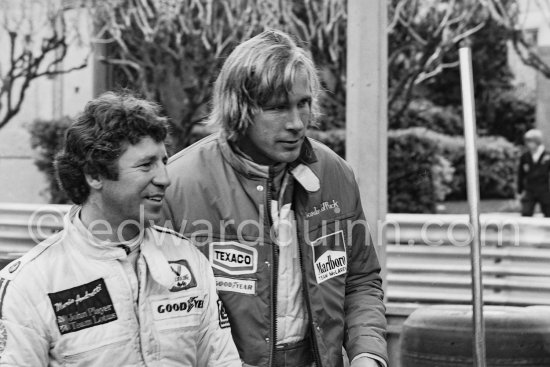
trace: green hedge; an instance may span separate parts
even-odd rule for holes
[[[405,129],[388,131],[388,204],[390,212],[430,213],[435,211],[435,205],[445,199],[466,200],[466,191],[463,138],[444,135],[424,128],[416,127]],[[517,160],[519,151],[513,144],[501,137],[480,137],[478,143],[478,147],[481,197],[485,199],[492,198],[513,198],[515,191],[515,180]],[[37,120],[30,125],[32,147],[37,151],[35,164],[47,176],[49,183],[50,203],[68,203],[68,199],[56,182],[53,170],[53,158],[62,145],[65,131],[70,123],[70,119],[66,117],[54,121]],[[345,131],[341,129],[327,131],[309,130],[308,135],[326,144],[341,156],[345,157]]]
[[[38,119],[31,123],[29,127],[29,131],[31,135],[31,147],[36,151],[35,160],[35,164],[41,172],[45,174],[49,184],[48,189],[49,199],[49,203],[60,204],[70,203],[70,200],[62,189],[61,190],[57,183],[53,166],[53,161],[56,153],[61,150],[63,145],[65,132],[71,123],[70,117],[63,117],[55,120],[44,120]]]
[[[388,204],[390,212],[427,213],[434,212],[436,203],[446,199],[466,200],[466,181],[464,155],[464,138],[457,136],[450,136],[438,133],[425,128],[416,127],[399,130],[390,130],[388,136]],[[510,142],[501,137],[479,137],[478,142],[478,152],[481,199],[514,198],[516,172],[519,149]],[[308,135],[325,143],[344,158],[345,152],[345,130],[335,130],[329,132],[311,131]]]
[[[505,199],[514,197],[516,190],[516,183],[517,167],[520,151],[514,144],[502,137],[490,136],[478,138],[478,162],[480,193],[481,199]],[[444,156],[451,162],[456,171],[454,179],[452,183],[452,190],[448,197],[451,200],[465,200],[467,197],[466,176],[465,171],[465,152],[464,139],[460,137],[452,137],[439,134],[433,134],[433,139],[438,141],[443,151]]]
[[[405,129],[401,130],[391,130],[388,135],[388,208],[390,212],[425,213],[434,213],[437,202],[443,200],[445,196],[450,190],[449,182],[452,178],[453,169],[450,163],[442,154],[439,146],[434,140],[422,133],[421,129]],[[345,155],[345,130],[320,131],[312,130],[308,135],[324,143],[341,156]]]

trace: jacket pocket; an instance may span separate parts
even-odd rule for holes
[[[125,336],[124,338],[112,340],[106,344],[93,346],[77,351],[64,353],[62,357],[62,366],[106,366],[113,365],[122,366],[125,364],[131,363],[132,359],[128,352],[130,350],[134,350],[130,346],[132,340]],[[136,363],[139,361],[133,361]]]
[[[196,290],[192,291],[185,291],[175,298],[172,293],[168,298],[157,299],[151,302],[153,317],[153,325],[160,348],[160,360],[169,361],[189,363],[195,359],[198,342],[200,341],[203,330],[201,322],[207,312],[206,301],[207,293],[203,290]]]

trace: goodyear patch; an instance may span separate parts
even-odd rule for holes
[[[100,278],[89,283],[54,293],[48,293],[56,318],[59,330],[61,334],[65,334],[111,322],[117,320],[117,315],[107,288],[104,279]]]
[[[209,251],[209,259],[213,268],[221,271],[227,274],[234,275],[252,274],[256,272],[258,259],[257,249],[250,246],[247,246],[234,241],[229,242],[214,242],[210,244]]]
[[[201,297],[197,296],[185,296],[187,297],[182,297],[151,302],[154,320],[163,320],[171,318],[188,316],[202,313],[204,308],[204,296]]]
[[[177,292],[191,288],[196,287],[197,283],[195,278],[187,261],[183,259],[181,260],[173,261],[169,261],[169,264],[173,273],[175,275],[173,284],[169,291],[173,292]]]
[[[345,274],[347,271],[347,256],[343,231],[339,231],[316,239],[312,244],[314,264],[314,268],[317,282],[320,284],[334,277]]]
[[[252,279],[237,279],[226,277],[215,277],[217,291],[231,292],[252,295],[256,295],[256,280]]]

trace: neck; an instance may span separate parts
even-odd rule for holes
[[[246,158],[258,164],[263,165],[270,166],[278,163],[265,156],[247,136],[241,136],[234,145],[238,148],[238,152]]]
[[[129,241],[137,236],[142,230],[137,223],[121,222],[104,214],[104,212],[98,204],[92,202],[90,203],[85,203],[80,212],[80,219],[83,224],[94,237],[101,241],[113,242],[113,243]]]

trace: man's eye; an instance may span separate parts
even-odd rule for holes
[[[309,100],[303,100],[298,103],[298,108],[301,108],[310,107],[311,101]]]
[[[152,162],[144,162],[146,163],[142,163],[140,166],[140,167],[149,168],[152,164]]]
[[[265,108],[264,109],[268,111],[281,111],[285,109],[286,109],[286,105],[274,105],[272,106],[268,106]]]

